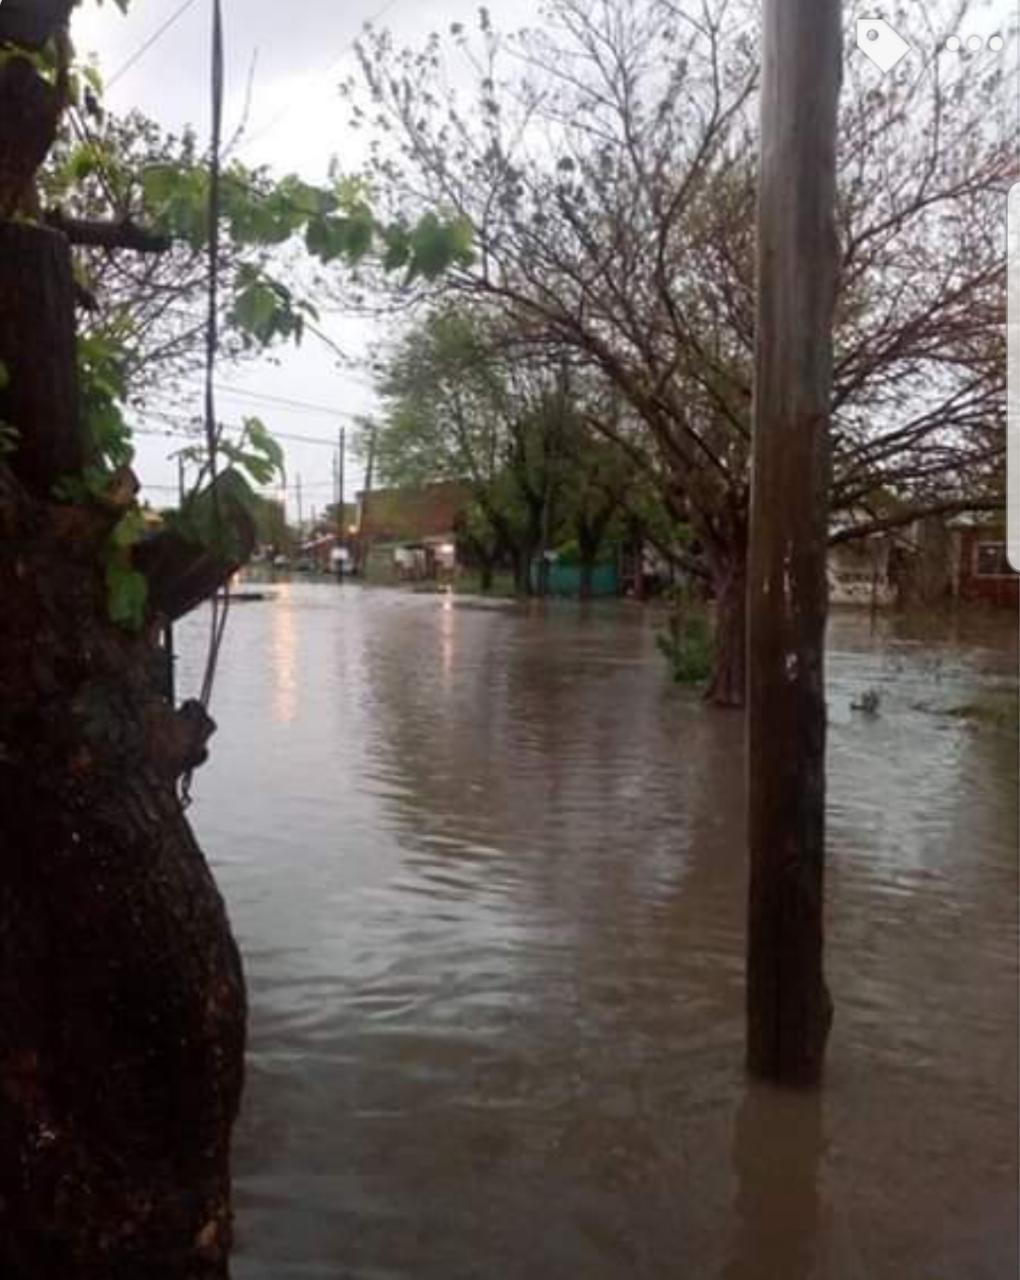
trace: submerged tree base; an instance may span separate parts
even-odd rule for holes
[[[241,967],[221,898],[183,814],[175,787],[182,773],[202,760],[212,724],[196,705],[176,713],[160,692],[161,656],[151,637],[130,634],[108,622],[100,549],[116,516],[100,508],[59,507],[31,497],[6,468],[0,467],[0,844],[0,978],[4,1015],[0,1028],[0,1273],[8,1280],[196,1280],[227,1276],[231,1232],[229,1140],[242,1089],[246,1002]]]
[[[746,607],[746,575],[742,563],[739,569],[734,569],[725,575],[717,586],[714,666],[705,697],[713,706],[729,709],[743,709],[746,703],[747,682]]]

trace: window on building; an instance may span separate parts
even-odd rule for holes
[[[976,577],[996,577],[1011,576],[1012,572],[1006,556],[1006,544],[1001,542],[981,542],[977,544],[976,567]]]

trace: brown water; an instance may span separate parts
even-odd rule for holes
[[[687,1277],[726,1280],[1013,1280],[1017,1273],[1017,745],[1012,730],[945,714],[1016,679],[1016,623],[1000,619],[921,638],[837,615],[830,629],[830,770],[829,975],[837,1007],[825,1090],[815,1097],[748,1087],[742,1073],[743,822],[741,721],[668,686],[654,643],[653,620],[633,606],[531,610],[312,584],[280,586],[275,601],[236,607],[216,696],[215,755],[196,782],[195,822],[226,894],[246,959],[252,1007],[248,1095],[237,1137],[238,1279],[521,1280]],[[182,691],[194,686],[202,632],[197,618],[183,632]],[[870,686],[882,693],[877,717],[851,712],[849,702]]]

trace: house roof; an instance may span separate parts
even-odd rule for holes
[[[959,530],[971,530],[989,534],[996,534],[1005,537],[1005,520],[1001,513],[968,512],[951,518],[947,523],[949,528]]]
[[[464,511],[470,499],[469,487],[461,481],[447,481],[416,488],[374,490],[367,495],[358,494],[362,503],[361,534],[379,542],[415,542],[452,535],[458,516]]]

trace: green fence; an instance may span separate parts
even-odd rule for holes
[[[578,566],[566,564],[554,564],[550,566],[548,584],[550,595],[565,597],[579,597],[581,593],[581,570]],[[591,577],[591,596],[597,598],[613,597],[620,593],[620,582],[617,567],[614,563],[595,565]],[[538,572],[538,564],[532,566],[532,582],[537,588]]]

